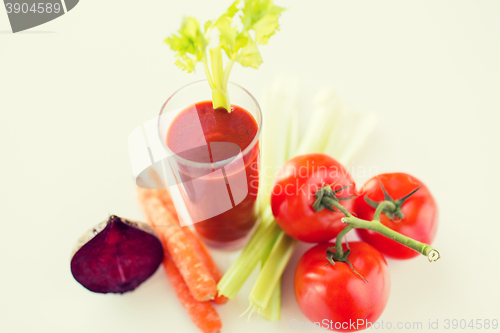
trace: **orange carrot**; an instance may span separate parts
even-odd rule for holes
[[[174,211],[167,209],[162,201],[159,197],[159,190],[151,190],[138,188],[138,197],[148,222],[155,230],[159,235],[165,249],[170,253],[175,264],[195,300],[202,302],[214,299],[217,292],[215,280],[183,230],[178,223],[178,218]]]
[[[186,235],[199,255],[205,265],[209,270],[216,283],[223,277],[221,272],[213,260],[208,250],[202,241],[187,227],[183,228],[184,232],[185,230]],[[216,304],[224,304],[229,300],[225,296],[221,295],[216,295],[213,301]]]
[[[210,272],[216,283],[222,278],[222,274],[217,266],[213,260],[208,250],[202,241],[187,227],[183,227],[183,229],[203,262]],[[156,194],[157,194],[164,204],[165,208],[173,214],[177,215],[172,199],[168,190],[157,190]],[[222,304],[226,303],[228,299],[224,296],[220,295],[216,295],[213,301],[216,304]]]
[[[193,298],[189,289],[172,259],[169,253],[165,250],[165,256],[163,262],[163,266],[173,288],[181,304],[185,309],[193,322],[203,333],[214,333],[220,331],[222,324],[219,316],[210,302],[198,302]]]

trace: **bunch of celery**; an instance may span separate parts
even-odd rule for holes
[[[361,146],[374,126],[376,121],[374,114],[362,116],[348,110],[339,100],[331,88],[326,88],[319,92],[314,101],[314,109],[304,135],[300,135],[298,99],[299,93],[298,83],[294,80],[283,79],[264,91],[263,102],[264,123],[261,168],[261,179],[258,202],[260,222],[256,230],[238,258],[218,283],[219,293],[231,299],[235,297],[238,292],[257,265],[261,266],[258,278],[249,296],[251,312],[258,312],[269,320],[279,320],[281,305],[281,276],[293,252],[296,242],[282,231],[274,220],[270,207],[270,195],[275,174],[286,160],[297,155],[314,152],[322,152],[334,157],[340,162],[346,164]]]

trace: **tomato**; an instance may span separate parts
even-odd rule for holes
[[[367,282],[354,272],[346,262],[335,262],[335,265],[327,265],[326,252],[328,247],[335,245],[331,243],[325,243],[319,244],[308,250],[301,258],[296,269],[294,281],[295,295],[300,308],[306,317],[313,322],[319,322],[323,325],[327,323],[329,329],[337,331],[357,331],[371,326],[381,315],[388,301],[390,290],[390,276],[388,267],[383,255],[369,244],[362,242],[353,242],[349,244],[351,251],[348,258],[353,267]],[[343,244],[344,251],[348,248]]]
[[[315,193],[324,185],[332,185],[332,190],[340,190],[336,195],[339,199],[344,199],[353,196],[355,189],[355,184],[348,172],[339,162],[325,154],[315,153],[295,157],[286,162],[277,176],[271,195],[271,203],[272,211],[277,222],[286,234],[301,241],[317,243],[327,241],[335,237],[345,226],[340,220],[344,215],[340,212],[333,212],[327,209],[317,212],[312,207],[315,200]],[[354,199],[339,201],[347,210],[351,210]]]
[[[376,209],[367,203],[364,197],[366,196],[373,201],[380,202],[384,200],[384,194],[380,182],[381,182],[388,195],[393,199],[397,200],[404,197],[419,187],[421,187],[405,201],[400,208],[405,217],[398,221],[397,216],[394,221],[387,217],[385,213],[381,213],[380,222],[391,229],[409,237],[424,243],[431,244],[436,234],[438,225],[438,212],[436,203],[428,189],[420,180],[406,173],[390,173],[379,175],[371,179],[365,184],[361,190],[361,194],[355,201],[353,211],[359,219],[372,220]],[[387,256],[399,259],[408,259],[419,255],[419,253],[384,236],[370,230],[356,229],[357,233],[362,240],[370,244]]]

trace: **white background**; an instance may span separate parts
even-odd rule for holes
[[[135,197],[127,147],[127,136],[136,126],[158,114],[163,101],[176,89],[203,76],[203,71],[188,75],[175,67],[173,54],[162,41],[179,26],[182,15],[194,15],[202,20],[211,19],[222,13],[231,1],[109,1],[83,0],[71,12],[51,22],[22,33],[11,34],[6,12],[0,9],[0,136],[1,152],[0,215],[3,227],[0,233],[0,332],[198,332],[176,299],[161,269],[135,292],[121,296],[93,294],[80,286],[71,276],[69,262],[72,245],[81,234],[111,213],[134,219],[144,219]],[[241,84],[258,97],[262,88],[281,72],[300,78],[305,110],[313,94],[326,84],[333,85],[348,104],[360,112],[377,111],[380,123],[354,165],[375,166],[382,172],[403,171],[414,174],[429,186],[440,207],[440,225],[434,245],[440,250],[443,259],[430,265],[423,256],[409,261],[388,261],[391,270],[392,284],[390,300],[380,320],[393,323],[421,321],[426,329],[429,320],[439,320],[439,331],[445,332],[444,319],[500,319],[499,254],[498,188],[500,100],[500,1],[278,1],[290,8],[282,17],[282,30],[261,50],[265,62],[258,71],[235,65],[230,80]],[[284,275],[282,322],[270,323],[255,317],[249,322],[237,316],[246,309],[249,283],[235,300],[219,308],[225,332],[291,332],[289,320],[307,321],[298,308],[293,293],[293,272],[300,254],[309,246],[301,244]],[[226,269],[237,254],[216,253],[217,261]]]

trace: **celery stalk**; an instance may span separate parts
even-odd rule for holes
[[[221,107],[225,109],[229,112],[231,112],[231,106],[227,92],[227,88],[224,83],[224,73],[222,57],[221,49],[220,47],[210,48],[210,55],[212,67],[212,71],[214,88],[212,88],[212,98],[214,110]]]
[[[297,151],[297,154],[304,154],[310,152],[323,152],[335,158],[340,162],[344,164],[349,163],[355,153],[363,144],[374,127],[376,122],[376,117],[374,113],[362,116],[348,109],[342,102],[331,87],[325,87],[315,96],[312,118],[306,130],[305,134]]]
[[[335,131],[331,128],[337,125],[342,126],[338,119],[342,106],[337,98],[334,94],[330,95],[330,99],[325,98],[325,93],[321,92],[314,98],[314,105],[312,114],[304,135],[298,148],[296,153],[299,155],[314,152],[323,152],[329,142],[329,138]]]
[[[262,219],[256,230],[238,258],[218,283],[217,287],[220,295],[223,295],[230,299],[233,299],[246,281],[259,262],[261,262],[266,259],[274,244],[280,230],[276,223],[269,217],[266,219]]]
[[[299,86],[296,79],[288,77],[280,77],[269,90],[264,90],[263,103],[263,111],[268,125],[264,127],[263,142],[269,141],[273,143],[262,147],[261,171],[263,169],[261,176],[258,202],[260,211],[268,212],[270,196],[276,172],[284,162],[295,155],[299,140],[299,111],[298,106]],[[256,283],[250,295],[251,311],[257,311],[269,320],[279,320],[279,316],[281,307],[279,286],[281,282],[282,270],[277,270],[271,264],[263,266]],[[273,254],[271,258],[271,262],[279,263],[284,269],[289,260],[289,256],[281,256],[282,252],[292,254],[294,246],[290,244],[291,238],[283,236],[281,229],[277,228],[274,232],[277,241],[273,245]],[[268,281],[273,281],[272,285],[267,285]],[[262,260],[269,259],[263,256]]]
[[[268,304],[286,266],[295,248],[296,240],[288,236],[282,231],[280,230],[272,250],[263,267],[249,297],[251,304],[255,311],[260,312],[267,308]]]
[[[270,300],[269,301],[267,306],[261,313],[264,318],[265,319],[269,321],[278,321],[280,320],[281,298],[281,279],[279,279],[277,284],[273,292]]]
[[[270,195],[276,172],[283,163],[294,155],[298,140],[298,115],[298,104],[297,97],[299,93],[298,81],[287,77],[283,77],[278,80],[269,88],[263,90],[262,106],[263,116],[266,119],[263,127],[262,139],[263,145],[261,148],[261,167],[260,184],[258,198],[259,212],[264,212],[269,205]]]

